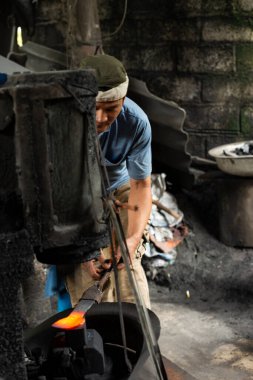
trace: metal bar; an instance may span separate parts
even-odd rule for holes
[[[159,347],[154,335],[150,319],[139,290],[138,284],[131,268],[131,264],[129,262],[129,252],[125,240],[124,234],[121,223],[115,212],[113,203],[110,199],[106,199],[106,203],[110,213],[110,217],[113,225],[115,229],[116,235],[120,246],[121,252],[129,280],[131,286],[135,297],[137,311],[140,319],[140,323],[142,328],[143,334],[146,341],[149,352],[155,366],[158,376],[159,380],[168,380],[168,378],[163,364],[161,355]]]

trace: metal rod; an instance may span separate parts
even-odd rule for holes
[[[116,235],[121,250],[121,254],[124,262],[129,281],[133,291],[136,304],[137,311],[142,329],[143,335],[147,345],[148,350],[152,359],[158,376],[158,380],[169,380],[163,363],[161,353],[157,342],[155,338],[148,312],[144,304],[136,279],[132,270],[130,267],[131,263],[130,256],[126,242],[122,225],[119,216],[115,211],[115,203],[110,193],[109,196],[104,198],[105,207],[108,211],[108,216],[115,230]],[[109,185],[109,177],[105,166],[102,164],[103,174],[101,169],[102,188],[106,191],[105,180]],[[98,139],[96,146],[94,142],[97,161],[100,168],[101,162],[103,155]]]
[[[115,212],[113,203],[110,199],[106,199],[106,203],[110,213],[110,217],[113,225],[115,229],[116,234],[125,266],[128,276],[129,281],[133,291],[136,303],[137,311],[140,319],[140,323],[142,328],[143,334],[145,338],[149,352],[155,366],[159,380],[167,380],[168,378],[163,364],[159,347],[154,335],[153,330],[149,316],[141,295],[138,284],[135,277],[134,273],[129,262],[129,252],[125,240],[123,229],[120,221],[118,216]]]

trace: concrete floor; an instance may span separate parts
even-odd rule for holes
[[[226,246],[219,240],[218,213],[214,190],[208,182],[187,193],[179,194],[177,198],[186,220],[189,224],[190,234],[177,248],[178,253],[175,264],[167,268],[159,279],[160,284],[164,279],[164,286],[160,286],[151,281],[150,286],[152,309],[160,319],[162,329],[159,342],[162,353],[177,365],[199,380],[248,380],[253,379],[253,308],[252,304],[253,288],[253,247],[238,248]]]
[[[198,380],[248,380],[253,379],[253,355],[252,306],[247,304],[239,304],[236,302],[224,302],[224,300],[216,300],[215,302],[203,301],[199,299],[188,299],[182,294],[178,293],[178,296],[171,297],[169,292],[162,288],[151,286],[152,309],[159,317],[161,324],[161,331],[159,343],[162,354],[178,366],[187,372]]]

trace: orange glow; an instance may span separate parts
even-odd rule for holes
[[[84,313],[83,311],[73,311],[70,315],[57,321],[52,324],[52,326],[61,329],[73,329],[78,327],[84,325],[85,322]]]

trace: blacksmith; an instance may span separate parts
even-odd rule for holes
[[[114,197],[122,203],[128,202],[128,205],[133,206],[128,209],[123,208],[119,211],[125,233],[127,245],[130,253],[136,278],[146,307],[150,308],[149,291],[145,273],[141,264],[141,258],[146,249],[143,240],[143,234],[149,218],[152,204],[151,187],[151,128],[147,116],[140,107],[126,96],[128,87],[128,76],[122,63],[114,57],[107,55],[87,56],[82,62],[81,68],[90,68],[95,69],[99,90],[96,100],[96,125],[103,156],[103,163],[106,167],[110,181],[107,191],[113,193]],[[111,254],[110,248],[102,249],[98,262],[94,260],[77,265],[75,271],[67,277],[67,287],[71,297],[73,307],[77,303],[86,288],[92,285],[93,281],[100,279],[102,268],[108,268],[108,264],[104,262]],[[118,272],[121,296],[121,300],[127,302],[135,302],[133,292],[130,286],[124,265]],[[113,275],[110,286],[104,294],[103,301],[113,302],[117,301]],[[117,254],[119,260],[120,252],[118,247]]]

